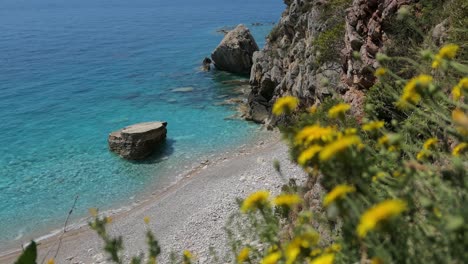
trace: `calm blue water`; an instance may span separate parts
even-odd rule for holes
[[[174,180],[163,176],[174,174],[206,154],[219,152],[247,142],[258,128],[251,123],[224,119],[234,114],[233,109],[217,104],[233,94],[233,87],[222,84],[223,80],[240,78],[224,73],[205,73],[198,70],[200,63],[216,46],[223,36],[216,32],[218,28],[244,23],[251,29],[261,46],[272,25],[252,26],[254,22],[269,23],[277,21],[283,8],[281,0],[210,0],[94,1],[86,0],[64,1],[0,0],[0,129],[1,133],[0,158],[0,245],[6,245],[14,240],[21,241],[62,223],[76,195],[80,195],[75,217],[84,216],[90,207],[111,208],[129,202],[131,197],[157,185],[162,186]],[[107,134],[129,124],[152,120],[167,120],[169,130],[166,148],[147,163],[133,163],[122,160],[107,150]],[[192,93],[175,93],[170,90],[180,87],[194,87]]]

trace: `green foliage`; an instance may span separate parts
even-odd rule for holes
[[[340,59],[339,52],[342,47],[344,40],[344,23],[338,24],[331,28],[319,34],[317,38],[311,43],[318,54],[317,59],[319,63],[333,61],[337,61]]]
[[[396,73],[387,69],[385,74],[379,77],[380,81],[368,94],[366,123],[359,126],[343,105],[335,100],[326,101],[314,114],[305,114],[297,126],[283,131],[292,146],[292,155],[312,177],[322,176],[321,184],[329,193],[324,197],[324,205],[331,220],[338,218],[341,224],[334,227],[340,229],[340,242],[342,249],[336,256],[335,263],[377,262],[381,263],[467,263],[468,255],[463,248],[467,243],[465,238],[468,231],[468,207],[463,203],[468,197],[467,153],[468,131],[467,99],[457,94],[456,87],[468,81],[466,77],[467,70],[449,57],[428,75],[419,75],[429,72],[427,60],[432,61],[436,54],[426,55],[416,61],[406,58],[411,71],[417,75],[413,80],[406,80]],[[343,184],[353,191],[337,197],[337,192]],[[322,147],[317,154],[307,156],[308,150],[317,146]],[[358,137],[360,144],[347,140]],[[468,88],[468,82],[466,87],[461,94],[466,95]],[[387,122],[370,122],[381,118]],[[330,157],[325,155],[330,150],[334,153]],[[415,96],[418,100],[405,102]],[[326,200],[333,200],[332,204],[325,204]],[[462,154],[456,150],[463,146]],[[310,139],[303,142],[303,135]],[[341,116],[335,113],[341,108]],[[439,51],[438,56],[445,53]],[[300,160],[306,155],[306,160]]]
[[[33,241],[31,241],[31,242],[26,248],[20,256],[15,263],[16,264],[36,264],[37,254],[37,246],[35,242]]]

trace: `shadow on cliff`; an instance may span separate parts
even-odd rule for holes
[[[161,162],[165,160],[171,155],[173,154],[175,149],[174,146],[176,140],[168,138],[166,138],[166,140],[159,145],[153,153],[153,154],[144,160],[130,161],[131,162],[137,164],[153,164]]]

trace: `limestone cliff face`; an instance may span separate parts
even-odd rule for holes
[[[249,98],[250,118],[257,122],[277,122],[271,119],[270,111],[273,104],[277,98],[286,95],[292,95],[300,98],[302,107],[308,106],[319,103],[332,94],[341,94],[345,100],[351,103],[358,113],[362,105],[363,91],[373,85],[375,81],[373,73],[377,65],[375,57],[378,52],[382,50],[388,38],[382,26],[384,22],[402,6],[414,2],[414,0],[285,0],[286,8],[279,22],[268,37],[264,50],[254,53],[250,81],[252,89]],[[361,59],[355,59],[356,52],[360,54]]]

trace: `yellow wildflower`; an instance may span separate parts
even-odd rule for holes
[[[388,135],[385,135],[381,137],[378,140],[378,144],[382,146],[386,146],[385,145],[389,144],[389,139]]]
[[[241,211],[244,213],[255,210],[256,209],[263,206],[268,205],[269,192],[265,190],[261,190],[263,191],[258,191],[252,194],[244,200],[241,207]]]
[[[387,72],[387,69],[382,67],[378,67],[380,68],[377,68],[375,72],[375,76],[380,77],[384,76]]]
[[[331,118],[336,118],[344,116],[345,113],[350,110],[351,106],[349,104],[343,103],[339,103],[331,108],[328,112],[328,116]]]
[[[273,203],[278,206],[284,206],[291,207],[302,202],[301,198],[296,194],[281,194],[274,198],[274,200]]]
[[[299,103],[299,101],[296,97],[290,96],[286,96],[284,97],[278,98],[274,105],[272,109],[272,113],[277,116],[278,116],[284,113],[289,113],[296,109]]]
[[[325,195],[323,202],[323,205],[326,207],[338,199],[342,199],[343,198],[349,193],[355,192],[356,191],[355,187],[347,185],[339,185],[335,187],[329,192],[329,193]]]
[[[320,152],[319,157],[321,161],[326,161],[330,159],[336,155],[337,154],[349,148],[354,145],[358,145],[361,144],[361,139],[357,136],[346,136],[342,138],[335,141],[335,142],[331,143],[324,147],[322,151]]]
[[[112,217],[106,217],[105,219],[107,224],[113,223],[111,222],[113,221]]]
[[[319,240],[319,236],[316,232],[312,231],[308,231],[304,232],[300,235],[294,238],[287,246],[285,252],[286,259],[286,263],[289,264],[295,263],[296,260],[302,249],[309,249],[317,244]]]
[[[438,54],[441,58],[446,59],[454,59],[459,49],[459,46],[454,44],[447,44],[441,48]]]
[[[375,229],[380,222],[384,221],[399,215],[408,208],[405,202],[401,200],[396,199],[394,200],[387,200],[380,203],[367,210],[361,217],[360,222],[357,228],[357,232],[360,237],[365,237],[369,231]]]
[[[371,260],[371,264],[384,264],[383,260],[377,257],[373,257]]]
[[[372,177],[372,181],[375,182],[376,182],[380,179],[385,177],[386,175],[386,173],[384,172],[379,172],[374,176]]]
[[[373,121],[368,123],[367,123],[362,126],[362,129],[365,131],[370,131],[377,130],[383,127],[384,127],[385,123],[384,121]]]
[[[285,252],[286,258],[286,264],[291,264],[295,262],[297,258],[297,257],[300,253],[301,249],[299,244],[295,241],[294,241],[287,245]]]
[[[455,109],[452,113],[452,118],[456,124],[460,126],[465,129],[468,129],[468,117],[463,111],[459,109]]]
[[[468,143],[461,143],[454,147],[454,148],[452,152],[452,155],[456,157],[458,157],[465,152],[468,147]]]
[[[301,153],[298,158],[298,163],[303,166],[307,164],[311,159],[313,159],[315,155],[319,153],[321,151],[323,147],[319,145],[312,145],[312,146],[308,148]]]
[[[422,161],[428,158],[429,158],[430,154],[430,152],[426,150],[422,150],[417,154],[416,158],[418,161]]]
[[[47,263],[50,264],[55,264],[55,262],[53,258],[52,258],[50,259],[49,259]]]
[[[412,79],[408,81],[403,90],[403,93],[398,103],[399,107],[404,107],[408,104],[417,104],[421,99],[421,92],[425,89],[426,89],[431,85],[433,80],[432,76],[426,75],[423,74],[413,78]]]
[[[433,69],[439,68],[442,63],[444,59],[454,59],[459,49],[459,46],[454,44],[448,44],[444,46],[443,46],[436,55],[433,61],[432,66]]]
[[[344,134],[347,135],[356,135],[357,133],[357,129],[355,128],[347,128],[346,130],[345,128]]]
[[[334,261],[335,255],[331,253],[329,254],[324,254],[316,258],[309,262],[311,264],[332,264]]]
[[[468,77],[465,77],[461,79],[457,85],[462,89],[460,90],[467,91],[468,91]]]
[[[314,105],[308,108],[308,112],[314,114],[317,112],[318,108],[316,105]]]
[[[157,262],[156,263],[156,258],[154,257],[150,257],[148,261],[149,264],[156,264]]]
[[[336,253],[342,250],[341,245],[337,243],[333,243],[333,244],[326,248],[325,251],[327,253]]]
[[[454,88],[453,86],[452,93],[453,98],[456,102],[462,96],[463,92],[468,92],[468,77],[463,77]]]
[[[237,256],[237,261],[238,263],[242,263],[246,261],[249,257],[250,249],[246,247],[245,247],[242,249],[241,250]]]
[[[277,264],[277,263],[281,258],[281,253],[279,252],[272,252],[262,259],[260,263],[263,264]]]
[[[193,256],[191,252],[187,250],[185,250],[184,249],[183,254],[184,259],[185,259],[189,260],[193,258]]]
[[[303,143],[307,144],[313,142],[311,141],[320,140],[326,141],[328,140],[335,134],[335,130],[331,127],[322,127],[319,125],[311,125],[313,126],[308,126],[304,127],[301,131],[299,131],[295,137],[295,145],[299,145]]]
[[[461,98],[462,94],[462,87],[460,85],[456,85],[452,90],[452,96],[455,101],[457,101]]]
[[[440,55],[436,55],[432,63],[432,68],[435,69],[439,68],[441,64],[443,59],[442,58]]]
[[[323,251],[319,248],[317,248],[311,251],[310,256],[314,257],[320,255],[322,252]]]
[[[424,151],[425,150],[429,150],[433,147],[438,143],[438,139],[436,138],[431,138],[427,140],[426,140],[423,146]]]
[[[149,216],[145,216],[143,219],[145,223],[145,224],[149,224],[150,220],[150,217]]]

